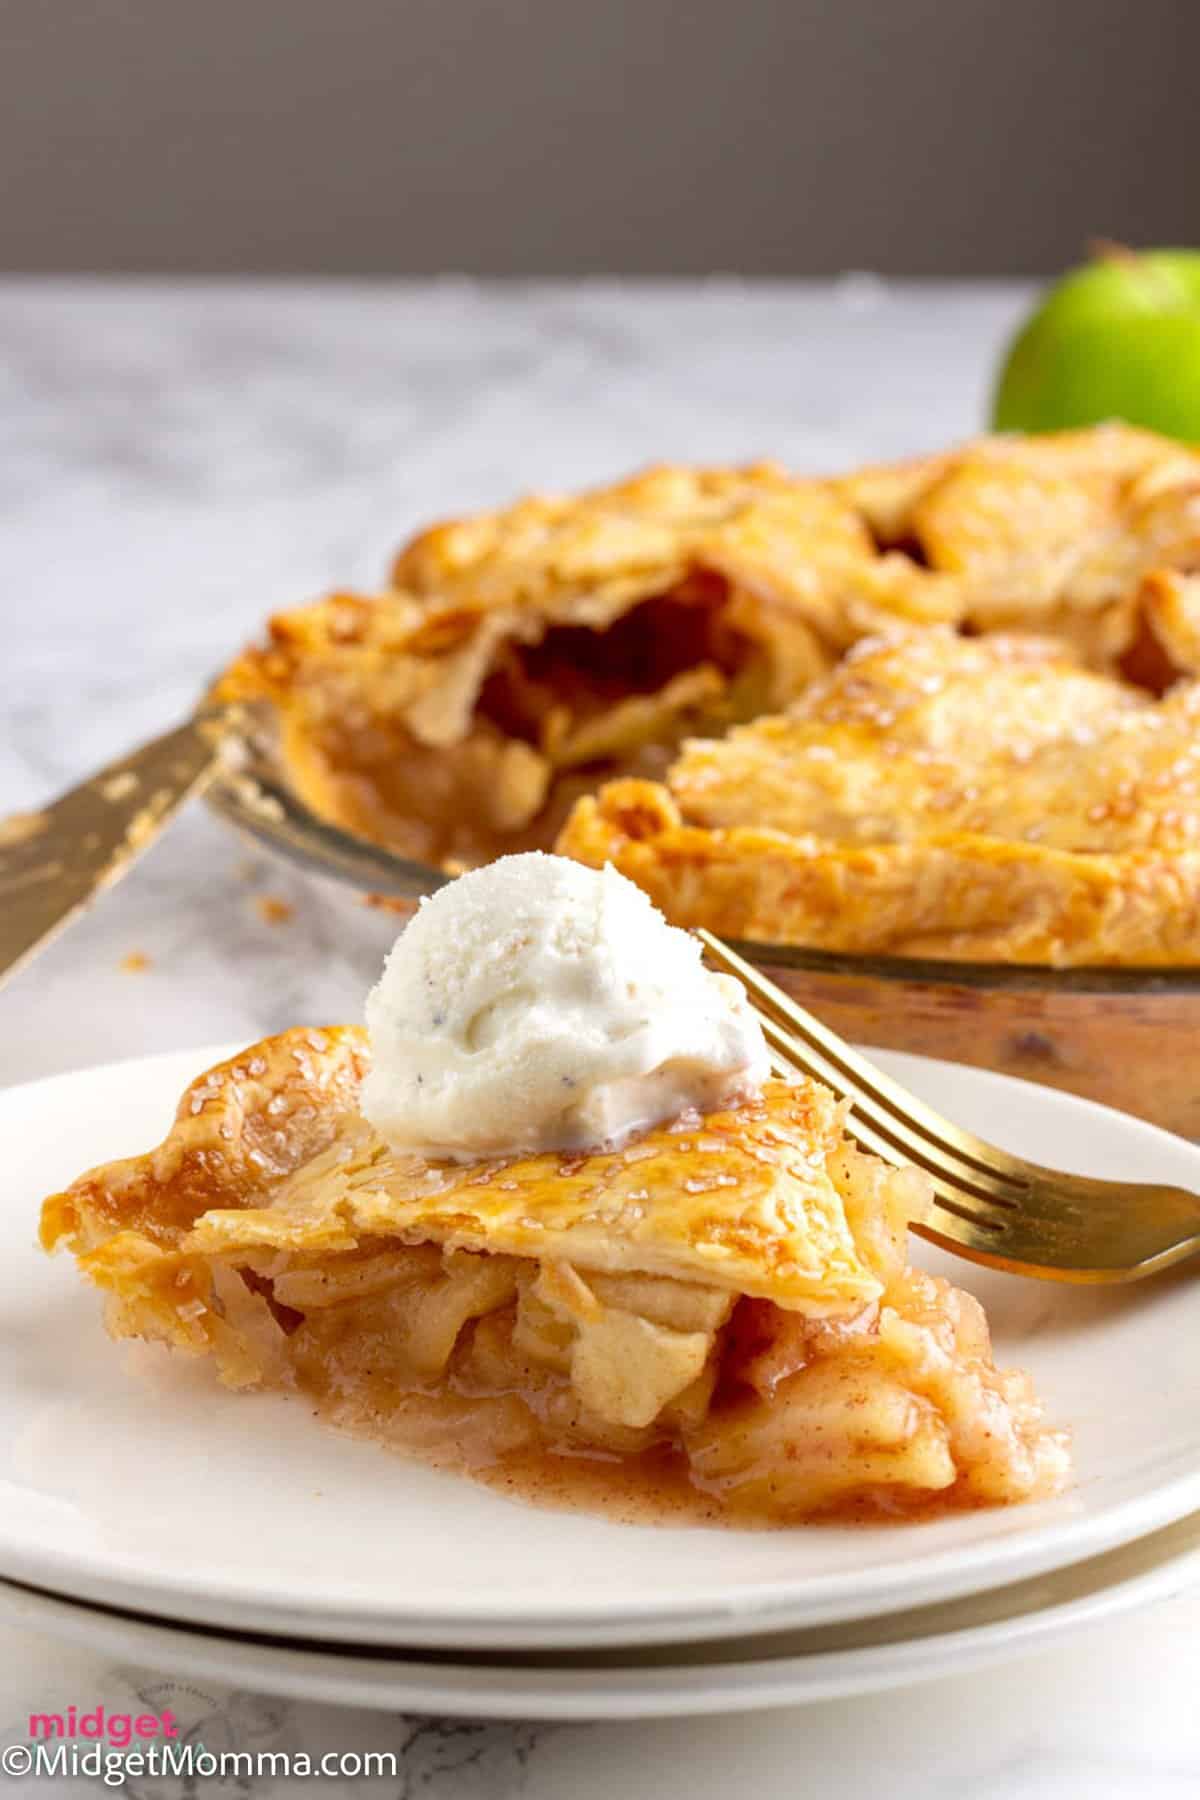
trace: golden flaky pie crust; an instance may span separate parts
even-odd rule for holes
[[[282,756],[301,795],[319,814],[414,857],[455,862],[548,842],[571,799],[607,770],[659,771],[687,731],[721,728],[784,703],[866,630],[896,616],[918,620],[948,616],[939,595],[917,580],[906,558],[878,557],[863,518],[825,482],[796,479],[773,464],[731,470],[658,469],[573,499],[531,498],[506,511],[435,527],[418,537],[395,561],[392,590],[373,597],[341,595],[271,620],[269,643],[240,657],[218,684],[217,698],[272,701],[280,722]]]
[[[984,1315],[968,1295],[906,1266],[906,1223],[929,1203],[926,1178],[866,1158],[843,1138],[841,1107],[819,1086],[771,1083],[758,1103],[652,1132],[618,1152],[451,1165],[392,1155],[357,1111],[366,1050],[358,1030],[289,1031],[202,1075],[182,1097],[174,1126],[158,1150],[93,1171],[43,1205],[42,1243],[72,1248],[84,1273],[106,1291],[109,1331],[212,1357],[225,1383],[298,1391],[335,1423],[538,1499],[605,1505],[628,1516],[740,1517],[778,1524],[829,1511],[996,1503],[1054,1491],[1066,1477],[1066,1454],[1023,1375],[994,1368]]]
[[[846,951],[1069,964],[1171,965],[1200,959],[1200,684],[1181,682],[1160,700],[1124,682],[1080,668],[1060,643],[1024,638],[965,639],[945,630],[864,643],[785,714],[687,745],[663,785],[626,779],[580,801],[560,838],[561,851],[589,863],[611,862],[646,889],[676,923],[732,935]]]
[[[396,557],[390,587],[375,596],[340,594],[272,619],[268,641],[242,655],[216,685],[218,698],[269,701],[283,763],[298,794],[321,817],[415,859],[461,868],[506,851],[549,846],[578,798],[619,777],[662,780],[680,744],[786,710],[862,639],[899,628],[1038,632],[1064,644],[1081,666],[1159,691],[1200,666],[1200,454],[1148,433],[1115,425],[1039,438],[984,438],[942,454],[829,479],[800,478],[771,463],[728,469],[659,468],[573,497],[533,496],[505,509],[433,526]],[[1095,911],[1095,866],[1079,872],[1070,909],[1084,925]],[[963,919],[964,955],[975,937],[1010,955],[1004,934]],[[940,953],[941,918],[913,921],[908,936]],[[798,942],[808,929],[803,904],[779,935]],[[1018,929],[1015,956],[1056,934]],[[1119,929],[1094,960],[1123,957]],[[776,917],[779,902],[762,897],[755,915]],[[948,893],[958,880],[953,860],[940,881]],[[882,921],[878,943],[896,938],[892,918]],[[757,885],[780,886],[769,870]],[[1023,885],[1013,907],[1030,904]],[[885,890],[901,894],[902,873]]]

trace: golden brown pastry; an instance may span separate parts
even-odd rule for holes
[[[592,864],[610,861],[644,888],[673,921],[730,935],[841,951],[1070,964],[1168,964],[1200,961],[1200,685],[1184,681],[1159,700],[1129,684],[1083,669],[1062,644],[1029,638],[965,639],[943,629],[863,643],[785,714],[741,727],[724,739],[689,742],[663,785],[622,780],[579,802],[560,839],[560,851]]]
[[[1097,667],[1115,667],[1134,638],[1138,588],[1152,570],[1200,568],[1200,454],[1151,433],[1113,425],[1034,438],[984,438],[949,455],[888,469],[867,470],[841,480],[838,491],[865,514],[879,542],[902,544],[931,571],[959,581],[962,595],[960,619],[976,630],[1027,628],[1063,637]]]
[[[289,1031],[204,1074],[184,1093],[171,1133],[157,1151],[95,1170],[44,1203],[41,1238],[48,1250],[66,1244],[106,1295],[109,1331],[212,1358],[227,1385],[292,1390],[336,1423],[533,1498],[601,1505],[626,1516],[754,1519],[778,1524],[851,1509],[902,1511],[1018,1500],[1055,1491],[1066,1477],[1067,1455],[1023,1375],[994,1368],[983,1312],[965,1293],[905,1265],[906,1223],[929,1203],[926,1177],[861,1155],[842,1134],[842,1108],[824,1088],[773,1082],[747,1106],[656,1128],[621,1149],[448,1164],[391,1152],[357,1110],[367,1048],[361,1031]]]
[[[800,691],[870,625],[893,616],[918,619],[947,617],[942,594],[903,557],[878,557],[863,520],[827,483],[796,479],[770,464],[742,470],[653,469],[634,479],[570,499],[531,498],[505,511],[435,527],[416,538],[395,562],[393,591],[373,598],[343,595],[272,620],[269,646],[247,652],[218,684],[218,698],[270,699],[279,714],[283,759],[299,792],[318,814],[418,859],[470,863],[497,852],[547,844],[574,796],[613,771],[660,772],[684,734],[758,716]]]
[[[859,639],[895,625],[951,624],[970,632],[1029,626],[1067,641],[1089,665],[1165,685],[1191,653],[1149,600],[1158,581],[1200,570],[1200,455],[1148,433],[1113,426],[1043,438],[982,440],[940,455],[826,481],[795,476],[770,463],[737,470],[664,467],[572,497],[539,497],[423,531],[395,559],[392,589],[376,596],[340,595],[271,620],[269,643],[240,657],[217,686],[218,697],[271,701],[284,765],[297,792],[319,816],[412,857],[461,867],[506,851],[549,845],[575,799],[616,775],[661,776],[684,737],[715,734],[787,706]]]

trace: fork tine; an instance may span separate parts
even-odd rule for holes
[[[1200,1253],[1200,1196],[1180,1186],[1124,1182],[1068,1174],[1019,1159],[945,1120],[847,1046],[735,952],[705,931],[697,932],[711,963],[742,981],[759,1017],[775,1071],[819,1079],[849,1102],[847,1128],[860,1144],[893,1165],[916,1163],[930,1176],[936,1211],[929,1219],[910,1221],[913,1230],[950,1252],[995,1269],[1073,1283],[1109,1283],[1140,1279]]]
[[[1033,1166],[1015,1163],[1017,1172],[1010,1174],[983,1156],[993,1150],[918,1102],[787,999],[737,955],[706,933],[699,933],[713,961],[743,980],[759,1013],[770,1045],[795,1067],[851,1100],[856,1125],[870,1126],[890,1147],[869,1146],[892,1161],[912,1159],[976,1201],[1011,1207],[1028,1191]],[[811,1023],[815,1031],[788,1031],[795,1020]],[[978,1155],[963,1151],[963,1141],[978,1147]],[[995,1150],[997,1160],[1006,1154]]]
[[[935,1201],[987,1234],[999,1231],[1013,1203],[1009,1198],[996,1199],[966,1182],[956,1169],[941,1162],[923,1146],[914,1152],[895,1140],[897,1136],[877,1123],[872,1113],[853,1104],[847,1127],[860,1145],[896,1167],[917,1162],[932,1179]],[[805,1046],[796,1044],[775,1022],[760,1014],[760,1021],[777,1071],[785,1075],[799,1073],[838,1087],[836,1077],[831,1081],[818,1059],[810,1057]]]
[[[961,1217],[939,1202],[935,1213],[924,1220],[910,1220],[909,1229],[938,1248],[984,1267],[1046,1279],[1083,1281],[1116,1278],[1074,1274],[1065,1269],[1042,1262],[1031,1262],[1013,1253],[1004,1233],[991,1231]]]
[[[1051,1234],[1041,1235],[1036,1220],[1023,1229],[1019,1214],[1017,1230],[987,1235],[968,1222],[955,1217],[940,1204],[935,1216],[910,1222],[910,1230],[940,1248],[971,1261],[1002,1272],[1075,1285],[1109,1285],[1129,1283],[1162,1272],[1195,1255],[1200,1247],[1200,1230],[1174,1232],[1160,1230],[1158,1242],[1131,1256],[1123,1246],[1116,1254],[1106,1255],[1104,1236],[1061,1239]],[[1147,1202],[1162,1189],[1134,1186],[1128,1191],[1132,1200]]]
[[[942,1150],[982,1173],[1022,1190],[1038,1169],[953,1124],[917,1099],[854,1050],[727,945],[702,928],[695,931],[716,966],[738,977],[763,1011],[801,1040],[806,1049],[819,1055],[835,1073],[822,1077],[841,1092],[861,1093],[909,1127],[920,1131]]]
[[[1048,1237],[1037,1237],[1037,1220],[1029,1221],[1009,1206],[989,1213],[987,1203],[971,1193],[969,1206],[962,1203],[967,1196],[955,1182],[929,1171],[936,1212],[927,1219],[910,1219],[908,1228],[940,1249],[985,1267],[1004,1272],[1076,1284],[1112,1283],[1135,1279],[1190,1254],[1183,1240],[1153,1260],[1124,1269],[1101,1266],[1080,1267],[1052,1259]],[[783,1076],[795,1073],[822,1078],[776,1024],[763,1016],[763,1031],[772,1050],[772,1067]],[[860,1145],[893,1165],[902,1166],[909,1159],[852,1112],[847,1126]],[[1085,1184],[1085,1178],[1062,1177],[1063,1182]]]

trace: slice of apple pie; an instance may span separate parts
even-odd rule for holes
[[[906,1222],[928,1203],[924,1176],[888,1169],[847,1142],[838,1103],[819,1086],[771,1081],[745,1105],[657,1126],[618,1149],[437,1163],[389,1149],[357,1104],[369,1053],[362,1032],[348,1029],[288,1031],[203,1074],[185,1093],[167,1140],[151,1153],[95,1170],[45,1202],[41,1231],[47,1249],[67,1245],[105,1294],[111,1334],[159,1340],[177,1351],[212,1357],[224,1383],[293,1391],[332,1422],[531,1499],[601,1507],[622,1517],[787,1523],[817,1515],[895,1512],[1021,1500],[1054,1492],[1065,1479],[1066,1453],[1022,1374],[995,1369],[982,1309],[966,1294],[905,1264]]]

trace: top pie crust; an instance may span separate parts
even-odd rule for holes
[[[589,863],[614,862],[678,923],[733,935],[847,951],[1068,963],[1166,964],[1200,960],[1200,683],[1182,682],[1163,699],[1079,667],[1059,643],[1025,638],[962,639],[949,632],[924,632],[864,644],[783,716],[760,720],[721,739],[689,742],[665,784],[620,781],[579,802],[561,837],[560,850]]]
[[[302,794],[318,812],[415,856],[466,861],[552,837],[557,791],[586,769],[660,766],[685,731],[755,716],[796,694],[863,631],[889,617],[949,617],[940,596],[912,577],[906,558],[878,558],[864,520],[828,483],[794,478],[768,464],[742,470],[661,469],[572,500],[529,499],[509,511],[433,528],[396,559],[393,591],[374,597],[341,595],[272,620],[270,643],[239,658],[217,686],[218,699],[269,699],[280,715],[283,756]],[[652,601],[657,609],[640,623],[632,615]]]
[[[657,1275],[750,1295],[818,1314],[876,1300],[882,1288],[857,1249],[827,1163],[841,1144],[844,1109],[827,1090],[810,1083],[769,1082],[758,1102],[656,1128],[621,1150],[583,1154],[555,1153],[457,1164],[392,1153],[352,1104],[365,1057],[365,1035],[353,1028],[286,1033],[207,1073],[184,1094],[172,1133],[158,1151],[100,1171],[47,1202],[44,1229],[50,1244],[66,1238],[121,1288],[126,1264],[144,1280],[152,1247],[169,1255],[168,1281],[193,1257],[231,1260],[266,1251],[337,1254],[379,1238],[572,1264],[589,1272]],[[923,1210],[923,1185],[912,1176],[913,1214]]]
[[[269,643],[245,652],[218,683],[218,697],[270,701],[291,782],[318,815],[408,855],[455,869],[506,851],[552,844],[575,804],[607,780],[663,781],[682,743],[703,740],[637,808],[678,828],[767,833],[767,842],[713,840],[703,857],[673,839],[671,876],[646,867],[654,893],[681,920],[754,920],[757,934],[833,947],[1096,962],[1194,959],[1189,800],[1173,807],[1150,735],[1179,736],[1189,703],[1147,701],[1200,667],[1200,454],[1153,434],[1116,425],[1037,438],[984,438],[947,453],[830,479],[800,478],[771,463],[736,469],[661,468],[570,498],[540,496],[423,531],[398,555],[386,593],[336,596],[272,620]],[[945,719],[964,733],[964,760],[982,780],[1001,783],[990,808],[965,801],[935,832],[936,795],[919,802],[913,754],[901,745],[889,767],[886,800],[841,798],[829,831],[830,788],[805,779],[790,798],[768,767],[767,748],[785,757],[797,727],[771,719],[817,691],[861,640],[931,630]],[[1010,711],[1011,741],[977,758],[969,740],[984,705],[1022,706],[1036,687],[1038,707],[1065,728],[1072,706],[1137,717],[1127,741],[1153,768],[1125,830],[1119,754],[1100,772],[1037,743],[1037,766],[1017,784],[1029,807],[1042,780],[1065,816],[1042,837],[1039,864],[1002,788],[1031,738]],[[991,682],[944,649],[944,634],[1034,631],[1062,648],[1033,653]],[[620,820],[610,833],[584,803],[560,845],[590,861],[610,849],[630,874],[647,861]],[[844,857],[820,871],[809,848],[799,877],[773,834],[883,853],[884,880]],[[1105,808],[1111,829],[1080,832],[1071,788],[1078,774],[1087,809]],[[912,845],[937,836],[943,853],[911,875]],[[879,740],[853,761],[860,780],[891,751]],[[758,720],[723,753],[711,740]],[[852,904],[844,926],[820,915],[841,911],[843,883]],[[1163,924],[1164,905],[1184,896],[1183,916]],[[882,907],[874,927],[863,920],[866,896]],[[750,853],[767,857],[757,878],[748,873]],[[980,903],[957,896],[982,883]],[[1164,883],[1157,911],[1144,896]]]

